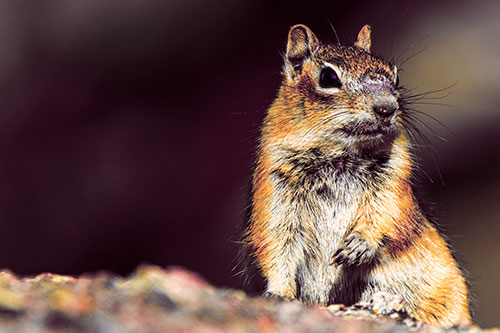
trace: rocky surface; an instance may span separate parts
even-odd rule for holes
[[[7,271],[0,272],[0,332],[193,332],[406,332],[410,331],[439,332],[439,328],[431,327],[407,317],[400,309],[401,300],[389,295],[379,294],[369,303],[352,306],[332,305],[327,308],[316,306],[305,306],[295,301],[282,301],[257,297],[249,297],[242,291],[215,288],[198,275],[178,267],[164,269],[153,266],[142,266],[127,279],[106,273],[86,275],[77,278],[51,274],[42,274],[32,278],[19,278]],[[477,327],[472,327],[466,331],[475,332],[482,331]]]

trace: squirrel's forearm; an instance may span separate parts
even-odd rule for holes
[[[347,249],[343,251],[349,253],[351,257],[357,255],[362,257],[352,260],[356,263],[364,263],[369,262],[375,258],[382,251],[392,251],[392,247],[400,247],[399,243],[414,239],[424,226],[422,222],[424,219],[419,210],[409,190],[409,185],[402,182],[394,188],[399,188],[401,192],[393,192],[389,190],[381,191],[375,193],[370,192],[364,199],[359,208],[352,225],[344,237],[343,247]],[[340,253],[344,250],[340,249],[336,252]]]

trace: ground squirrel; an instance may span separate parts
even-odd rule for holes
[[[468,293],[464,278],[444,240],[424,215],[414,195],[410,179],[413,167],[411,145],[406,133],[404,99],[399,88],[396,66],[371,54],[371,29],[367,25],[362,28],[354,45],[349,47],[323,44],[307,26],[297,25],[290,28],[285,58],[284,78],[277,97],[269,109],[263,125],[254,177],[251,221],[244,237],[267,281],[266,294],[299,300],[311,304],[353,303],[369,300],[375,292],[384,291],[402,297],[408,314],[429,323],[445,326],[469,324]]]

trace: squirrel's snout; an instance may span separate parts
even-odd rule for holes
[[[380,105],[375,105],[373,106],[373,110],[377,116],[381,118],[382,119],[386,119],[392,116],[395,112],[397,108],[395,105],[389,104],[378,104]]]
[[[392,90],[387,89],[379,90],[376,94],[372,94],[372,109],[377,119],[385,123],[389,123],[398,109],[399,105],[397,99]]]

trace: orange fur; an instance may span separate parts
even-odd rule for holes
[[[364,27],[354,47],[322,45],[307,27],[299,24],[290,30],[285,67],[285,79],[264,121],[256,169],[254,174],[251,224],[245,235],[246,243],[253,249],[255,258],[268,283],[267,292],[279,296],[300,299],[308,303],[328,304],[332,302],[350,303],[368,299],[377,291],[387,291],[402,297],[406,303],[406,311],[412,316],[430,323],[445,326],[469,324],[468,294],[464,279],[444,240],[423,214],[415,199],[411,185],[412,162],[409,142],[405,134],[400,93],[396,84],[396,70],[394,66],[370,54],[370,27]],[[330,81],[321,81],[325,71],[337,75]]]

